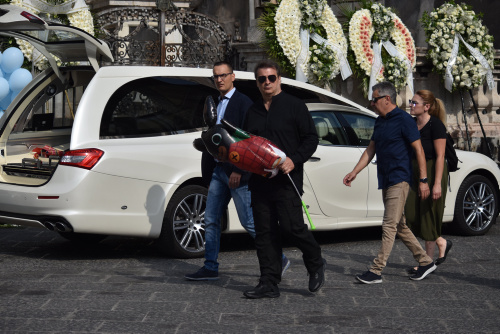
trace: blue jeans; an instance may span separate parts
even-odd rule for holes
[[[241,225],[255,239],[255,232],[253,216],[251,206],[251,196],[247,184],[241,185],[235,189],[231,189],[228,184],[229,178],[220,166],[216,166],[212,175],[207,198],[205,216],[205,268],[214,271],[218,271],[219,262],[217,262],[220,246],[221,224],[221,219],[231,199],[233,199]]]

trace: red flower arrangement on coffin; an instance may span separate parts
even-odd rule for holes
[[[34,153],[34,158],[37,159],[41,157],[43,158],[47,158],[51,156],[56,156],[60,157],[64,154],[64,150],[59,150],[50,146],[46,145],[42,148],[38,147],[31,151]]]

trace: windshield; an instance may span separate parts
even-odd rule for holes
[[[71,32],[56,30],[51,30],[37,31],[33,30],[31,31],[17,31],[18,35],[19,34],[25,35],[38,40],[44,43],[58,42],[73,41],[84,41],[84,39],[80,36]]]

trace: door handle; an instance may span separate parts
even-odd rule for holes
[[[313,162],[317,162],[321,160],[319,157],[314,157],[314,156],[308,159],[310,160],[307,161]]]

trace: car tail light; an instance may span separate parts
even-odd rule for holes
[[[66,151],[60,160],[59,164],[61,165],[72,166],[91,170],[100,159],[104,153],[103,151],[96,149],[81,149],[79,150],[74,150]]]
[[[27,19],[32,23],[42,24],[42,25],[46,23],[38,17],[28,12],[24,11],[21,14],[21,16],[25,17]]]

